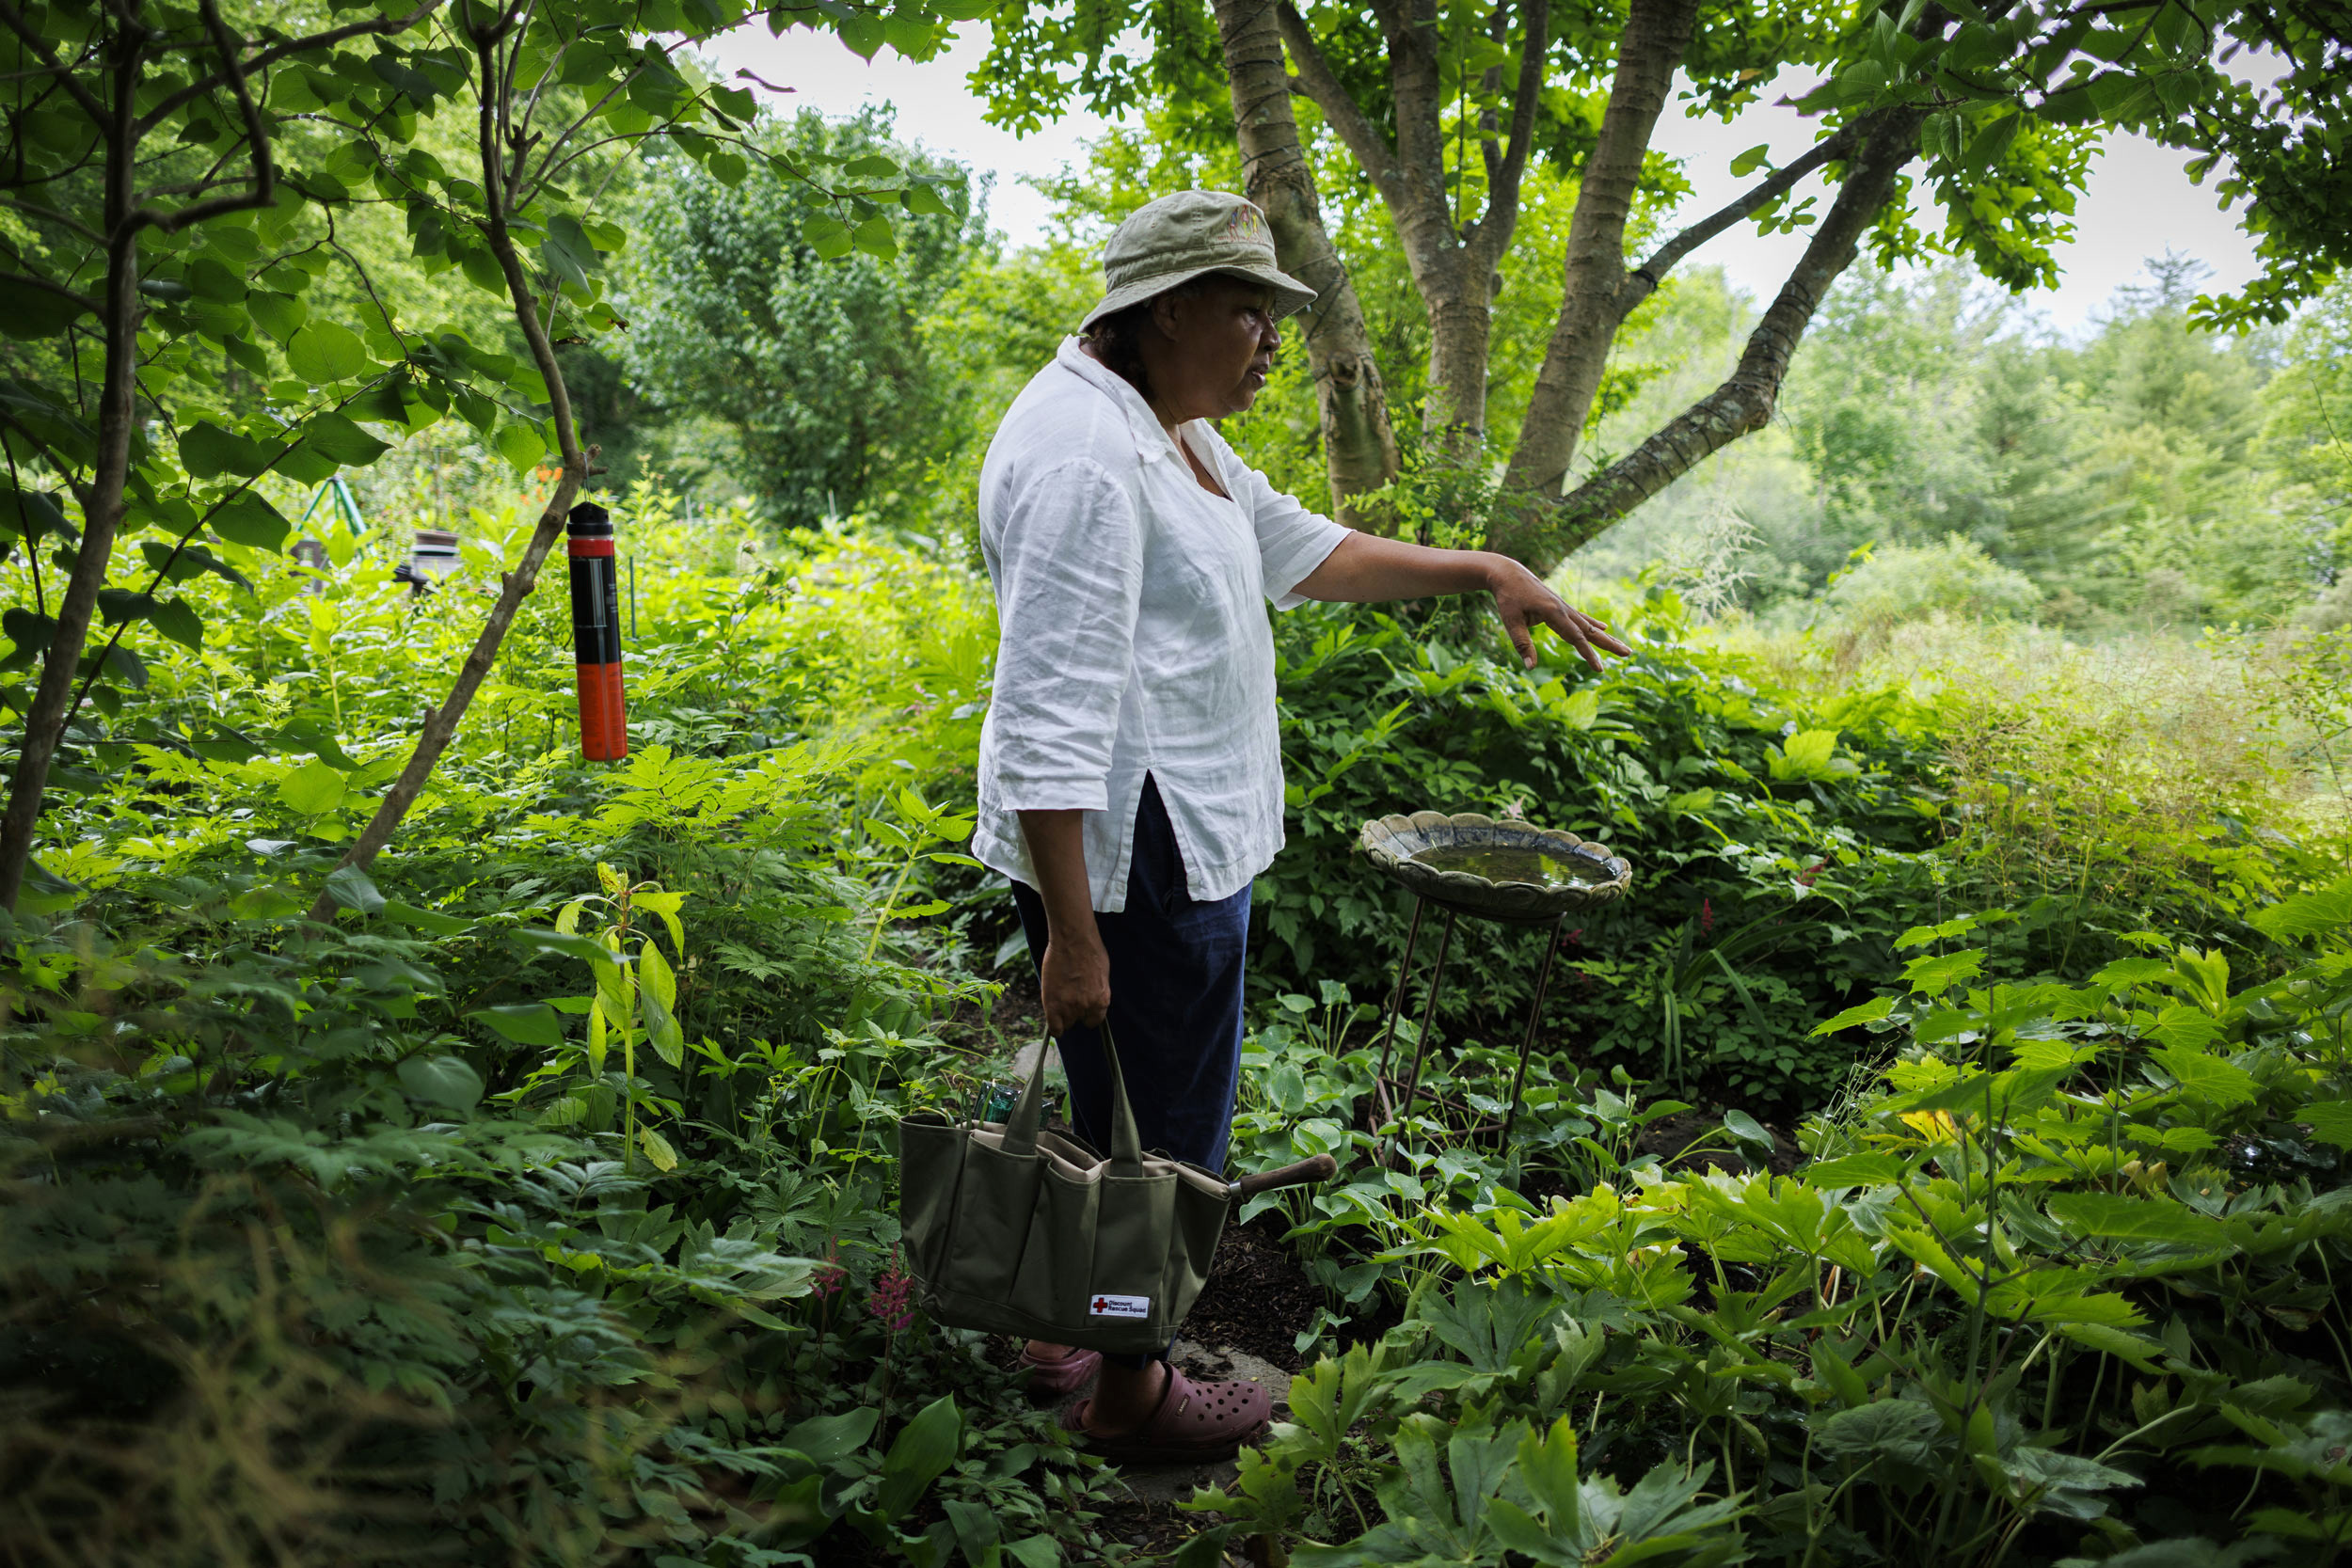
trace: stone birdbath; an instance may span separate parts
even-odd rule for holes
[[[1432,904],[1445,912],[1413,1058],[1394,1116],[1400,1126],[1412,1108],[1455,925],[1462,916],[1502,924],[1551,927],[1500,1135],[1507,1147],[1564,924],[1569,915],[1611,905],[1630,890],[1631,865],[1604,847],[1568,832],[1480,815],[1423,811],[1372,819],[1363,823],[1359,843],[1371,864],[1415,895],[1413,913],[1384,1031],[1380,1066],[1374,1084],[1376,1112],[1382,1121],[1391,1117],[1391,1054],[1423,916]]]

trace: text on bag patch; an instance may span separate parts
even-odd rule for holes
[[[1151,1298],[1145,1296],[1113,1295],[1104,1294],[1094,1297],[1090,1304],[1089,1316],[1149,1319]]]

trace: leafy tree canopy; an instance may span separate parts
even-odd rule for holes
[[[981,245],[981,212],[964,198],[964,167],[892,141],[887,116],[874,111],[838,124],[805,110],[792,119],[762,119],[752,140],[782,159],[829,159],[850,170],[891,168],[910,179],[911,213],[869,249],[856,250],[821,191],[770,180],[725,180],[688,157],[665,154],[649,163],[629,222],[638,238],[623,273],[620,306],[630,325],[619,353],[637,386],[668,410],[719,418],[739,431],[744,467],[736,479],[782,520],[799,527],[861,505],[920,475],[954,391],[929,369],[917,325]]]

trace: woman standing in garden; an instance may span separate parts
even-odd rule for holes
[[[1104,1148],[1111,1116],[1103,1036],[1107,1022],[1144,1147],[1217,1171],[1224,1163],[1237,1082],[1249,885],[1281,848],[1283,800],[1272,636],[1262,602],[1375,601],[1487,591],[1520,657],[1533,665],[1532,623],[1549,625],[1597,669],[1601,651],[1628,653],[1602,624],[1568,607],[1519,562],[1494,553],[1438,549],[1351,531],[1309,511],[1241,460],[1210,422],[1248,410],[1264,386],[1281,338],[1277,321],[1311,301],[1315,293],[1280,270],[1260,210],[1233,195],[1187,190],[1150,202],[1120,226],[1104,251],[1105,295],[1009,409],[989,450],[978,488],[982,547],[999,606],[1001,634],[993,701],[980,741],[977,855],[1009,879],[1040,977],[1046,1031],[1058,1041],[1080,1134]],[[1260,1433],[1270,1413],[1267,1392],[1252,1382],[1195,1382],[1164,1361],[1030,1343],[1022,1356],[1041,1391],[1061,1395],[1100,1381],[1071,1418],[1105,1456],[1131,1463],[1223,1457]]]

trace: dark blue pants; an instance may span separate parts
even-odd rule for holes
[[[1187,891],[1184,865],[1155,784],[1148,778],[1138,806],[1124,911],[1095,915],[1109,963],[1111,996],[1108,1022],[1143,1148],[1222,1173],[1230,1136],[1243,1029],[1243,977],[1250,891],[1248,887],[1216,902],[1196,901]],[[1110,1086],[1097,1028],[1072,1028],[1058,1041],[1077,1132],[1100,1153],[1110,1151]],[[1012,889],[1034,963],[1041,963],[1048,941],[1043,901],[1033,888],[1015,880]]]

